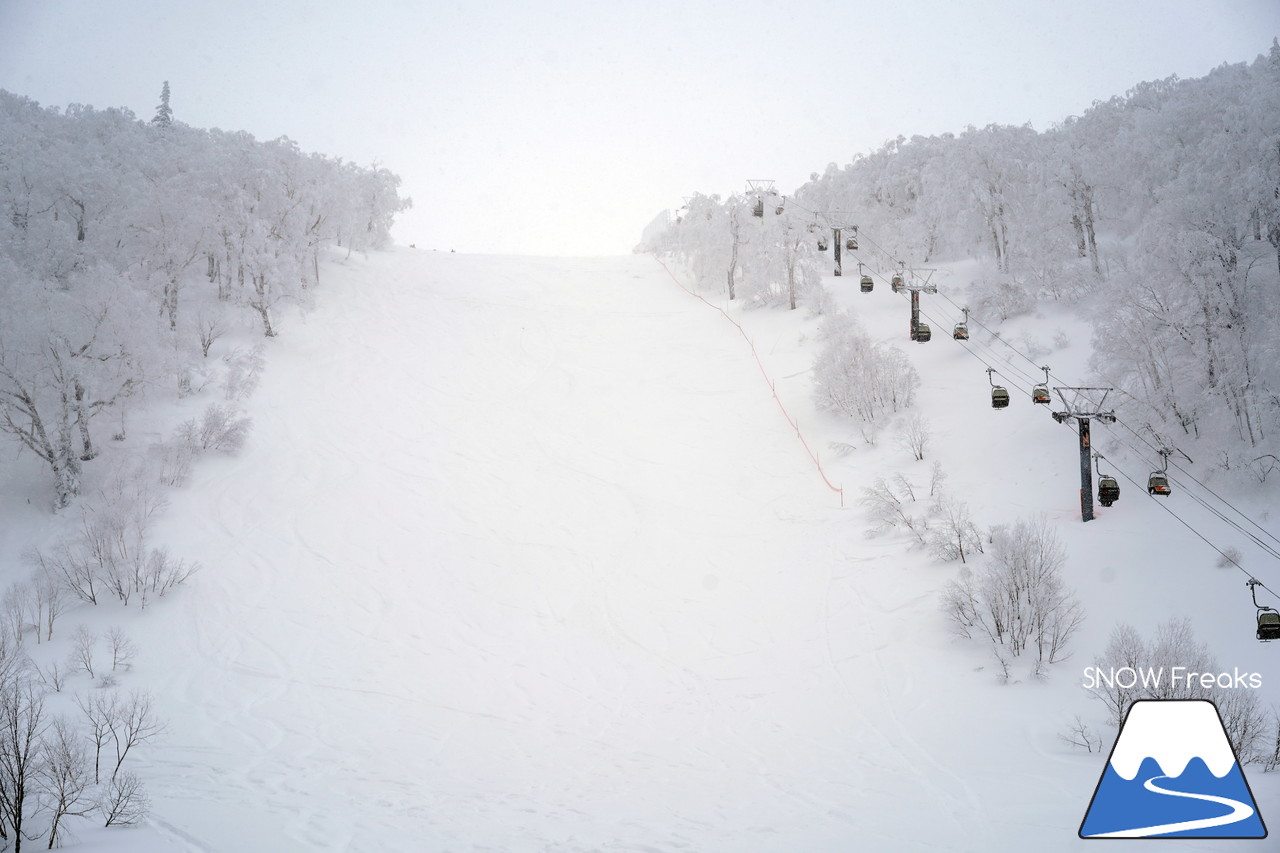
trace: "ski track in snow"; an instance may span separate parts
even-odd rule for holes
[[[952,701],[947,687],[973,675],[929,660],[946,641],[931,591],[903,580],[896,544],[864,538],[860,516],[838,509],[782,419],[736,331],[644,257],[570,260],[482,258],[394,251],[332,274],[319,309],[287,330],[248,409],[256,424],[243,456],[206,465],[168,513],[168,539],[206,566],[172,604],[154,611],[148,667],[158,672],[171,735],[144,758],[159,832],[189,851],[710,851],[974,851],[1070,848],[1093,781],[1065,787],[1036,751],[1022,777],[974,763],[984,749],[1021,734],[1000,729],[1020,711]],[[1006,814],[1006,803],[1034,788],[1064,795],[1030,815]],[[921,642],[900,642],[927,622]]]

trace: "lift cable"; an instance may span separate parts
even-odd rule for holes
[[[1176,477],[1169,477],[1191,500],[1201,505],[1204,509],[1224,523],[1236,530],[1243,536],[1271,556],[1280,559],[1280,550],[1257,534],[1245,528],[1241,523],[1213,505],[1180,479]],[[1275,542],[1275,537],[1238,509],[1222,498],[1195,478],[1188,475],[1189,479],[1208,491],[1243,519]],[[1120,440],[1124,445],[1138,456],[1143,457],[1142,451],[1130,441]],[[1121,424],[1132,433],[1133,429],[1126,424]],[[1185,472],[1179,465],[1177,470]]]
[[[1275,535],[1252,519],[1244,512],[1236,507],[1206,484],[1197,478],[1181,465],[1174,462],[1173,466],[1186,477],[1208,492],[1259,531],[1278,545],[1280,545],[1280,539]],[[1138,431],[1122,421],[1118,420],[1118,422],[1133,434],[1135,438],[1144,443],[1154,451],[1159,450]]]
[[[1255,577],[1252,574],[1239,565],[1235,558],[1234,558],[1198,530],[1194,526],[1166,504],[1163,500],[1156,501],[1162,509],[1168,513],[1200,539],[1210,546],[1215,551],[1227,562],[1249,577]],[[1240,532],[1260,547],[1266,553],[1280,559],[1280,552],[1259,540],[1259,538],[1242,529],[1239,525],[1224,517],[1222,513],[1218,512],[1193,493],[1193,491],[1185,486],[1185,484],[1177,483],[1190,496],[1207,509],[1214,515],[1225,522],[1232,527]],[[1121,468],[1116,465],[1116,470],[1137,489],[1142,489],[1143,487],[1140,482],[1136,480]],[[970,347],[967,346],[962,348],[988,368],[993,368],[990,363]],[[1008,380],[1009,384],[1019,388],[1021,390],[1029,393],[1029,389],[1022,388],[1017,382],[1009,379],[1009,377],[1002,375],[1002,380]],[[1078,428],[1073,422],[1065,422],[1061,425],[1065,426],[1074,433],[1078,434]],[[1278,598],[1280,598],[1280,594],[1273,590],[1263,582],[1259,581],[1259,585]],[[931,316],[922,307],[921,314],[931,321],[936,322],[935,318]],[[1125,442],[1127,447],[1141,457],[1143,454],[1130,444]],[[1010,344],[1009,348],[1017,352],[1029,361],[1031,360]],[[1132,428],[1125,424],[1126,428],[1133,432]],[[999,359],[999,360],[1007,363],[1007,359]],[[1248,518],[1241,513],[1242,517]],[[999,373],[1001,371],[997,370],[995,372]],[[1238,508],[1235,512],[1239,513]]]
[[[1240,565],[1237,560],[1216,545],[1198,530],[1169,507],[1167,503],[1161,500],[1156,500],[1157,504],[1196,536],[1207,544],[1222,557],[1224,561],[1228,563],[1250,578],[1256,577]],[[1137,489],[1143,488],[1139,481],[1134,480],[1128,473],[1118,466],[1114,466],[1116,471]],[[1280,600],[1280,594],[1273,590],[1260,580],[1259,585]]]
[[[963,350],[996,373],[1001,373],[1003,381],[1025,393],[1032,392],[1006,373],[1002,373],[974,349],[981,347],[988,350],[992,361],[1002,362],[1014,373],[1021,374],[1022,379],[1027,379],[1027,373],[1006,358],[998,356],[992,345],[971,340]],[[1272,547],[1212,506],[1183,483],[1175,478],[1175,483],[1194,500],[1216,517],[1243,535],[1266,553],[1280,560],[1280,551]],[[1157,501],[1161,508],[1213,549],[1227,562],[1252,579],[1253,575],[1246,570],[1230,555],[1216,545],[1163,501]],[[1175,468],[1277,544],[1280,540],[1181,466],[1174,463]],[[1037,371],[1044,370],[1037,362],[969,312],[967,320],[987,332],[991,339],[1000,342],[1009,350],[1035,367]],[[912,268],[859,228],[858,239],[873,247],[904,271],[910,272]],[[850,251],[851,256],[882,281],[887,278],[877,267],[866,262],[857,253]],[[1121,424],[1139,440],[1153,450],[1158,449],[1130,425],[1117,418],[1116,422]],[[807,208],[791,199],[790,204],[824,220],[832,228],[830,217]],[[1138,490],[1142,485],[1117,465],[1116,470]],[[932,323],[943,326],[939,319],[924,308],[920,308],[920,314]],[[1280,595],[1259,580],[1258,585],[1280,600]],[[964,310],[944,293],[940,293],[943,299],[958,310]],[[1143,453],[1128,441],[1122,443],[1140,457]],[[1075,424],[1064,421],[1064,425],[1074,433],[1078,432]],[[1038,376],[1030,380],[1033,386],[1042,383]],[[1046,379],[1064,380],[1046,372]],[[851,229],[857,226],[842,226]]]
[[[1212,514],[1256,544],[1268,554],[1280,559],[1280,551],[1261,540],[1259,536],[1245,529],[1237,522],[1227,517],[1225,513],[1213,506],[1184,483],[1175,478],[1174,482],[1194,500]],[[1280,541],[1276,536],[1177,463],[1173,463],[1173,467],[1221,502],[1242,519],[1278,545]],[[996,334],[970,313],[970,319],[1015,353],[1030,363],[1035,364],[1033,360],[1015,346]],[[1126,422],[1117,417],[1116,422],[1120,424],[1137,438],[1157,453],[1164,448],[1158,448]],[[944,300],[958,308],[960,307],[944,293],[940,293]],[[1127,446],[1140,456],[1144,454],[1131,444]],[[992,366],[984,360],[980,358],[987,367]],[[1020,372],[1014,365],[1010,365],[1015,371]],[[928,316],[922,308],[922,315]]]

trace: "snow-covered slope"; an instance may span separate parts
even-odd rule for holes
[[[917,463],[889,437],[837,458],[830,442],[856,442],[857,429],[813,410],[807,377],[821,320],[798,312],[750,312],[742,318],[783,401],[844,491],[844,507],[815,472],[738,332],[715,311],[680,290],[652,258],[520,260],[395,250],[333,268],[318,308],[277,342],[250,411],[256,426],[241,456],[207,461],[174,497],[156,538],[205,567],[185,588],[130,625],[140,652],[134,678],[153,687],[170,732],[137,759],[153,798],[152,830],[134,831],[139,844],[157,850],[242,851],[806,851],[1075,850],[1077,829],[1107,755],[1072,752],[1055,738],[1073,712],[1094,713],[1079,676],[1118,618],[1146,632],[1170,615],[1189,614],[1224,664],[1262,673],[1274,697],[1274,650],[1253,642],[1244,579],[1212,567],[1212,556],[1133,489],[1089,526],[1078,523],[1076,447],[1070,434],[1029,402],[993,413],[983,370],[936,326],[929,346],[905,342],[906,302],[884,289],[860,296],[854,278],[828,281],[876,333],[903,344],[924,378],[919,403],[936,436],[926,461]],[[1071,552],[1067,573],[1090,615],[1075,658],[1044,681],[1000,686],[983,651],[950,637],[936,592],[957,571],[892,536],[869,538],[857,495],[876,476],[902,471],[924,488],[935,458],[983,526],[1045,512]],[[1280,786],[1256,772],[1251,780],[1263,817],[1280,813]],[[1084,363],[1086,341],[1072,328],[1073,346],[1049,354],[1057,374]],[[1027,318],[1045,339],[1067,321]]]

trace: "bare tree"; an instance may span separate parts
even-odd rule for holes
[[[121,701],[115,704],[116,713],[110,717],[109,727],[112,741],[115,748],[116,762],[112,774],[113,778],[119,773],[121,765],[131,749],[150,740],[165,731],[165,726],[154,714],[150,692],[133,690],[127,700]]]
[[[1099,733],[1095,733],[1081,717],[1076,714],[1066,734],[1059,734],[1059,739],[1075,747],[1084,749],[1088,752],[1102,751],[1103,739]]]
[[[25,581],[19,581],[10,585],[3,595],[3,613],[0,617],[0,627],[11,634],[15,642],[21,643],[32,618],[39,618],[33,616],[34,604],[34,594],[31,584]],[[39,633],[39,627],[37,623],[35,632]]]
[[[182,560],[171,557],[166,548],[157,548],[149,550],[145,563],[140,566],[140,572],[136,578],[136,584],[144,609],[153,599],[163,597],[170,591],[183,583],[200,568],[198,563],[189,564]]]
[[[899,527],[907,529],[919,543],[926,544],[927,519],[922,516],[913,515],[910,510],[910,504],[915,502],[914,492],[907,480],[899,475],[891,484],[879,477],[871,487],[865,487],[860,502],[870,513],[877,525],[872,529],[878,533]]]
[[[52,849],[61,842],[62,820],[69,816],[80,817],[89,814],[94,805],[88,794],[92,781],[82,734],[65,717],[56,717],[46,731],[41,744],[43,753],[42,788],[46,807],[51,814],[48,835],[48,849]]]
[[[35,550],[33,558],[36,563],[38,571],[57,578],[64,590],[82,601],[97,604],[97,576],[87,554],[78,548],[74,548],[69,542],[64,541],[56,544],[48,554]]]
[[[914,414],[905,420],[903,429],[898,438],[899,443],[905,448],[909,450],[917,461],[924,459],[926,450],[932,434],[927,422],[920,414]]]
[[[73,647],[68,659],[68,664],[75,669],[85,671],[91,678],[95,677],[94,662],[94,650],[99,636],[83,624],[79,624],[72,638]]]
[[[178,435],[179,442],[190,447],[197,453],[212,450],[228,453],[235,453],[243,446],[252,423],[251,418],[238,413],[235,409],[217,404],[211,404],[205,411],[200,421],[192,419],[179,426]]]
[[[1270,725],[1264,741],[1265,746],[1261,757],[1265,772],[1270,772],[1280,769],[1280,711],[1273,706],[1270,719]]]
[[[1273,745],[1268,743],[1271,723],[1268,713],[1261,705],[1257,690],[1233,690],[1217,689],[1213,698],[1222,720],[1224,727],[1240,761],[1245,764],[1264,763]]]
[[[58,576],[45,565],[38,565],[33,581],[37,614],[36,638],[39,644],[42,633],[45,640],[52,640],[55,622],[67,605],[66,591]]]
[[[1045,521],[1019,521],[1010,529],[1001,529],[993,535],[994,563],[978,575],[971,574],[949,583],[944,592],[943,607],[958,633],[970,638],[976,633],[990,641],[993,653],[1007,671],[1009,659],[1030,651],[1034,655],[1033,672],[1040,676],[1048,665],[1065,658],[1067,644],[1083,622],[1084,615],[1080,604],[1063,584],[1060,571],[1067,554]]]
[[[33,558],[40,577],[48,576],[57,580],[64,591],[95,605],[101,590],[106,590],[127,605],[135,594],[141,596],[143,606],[186,580],[198,567],[170,557],[165,548],[147,548],[147,538],[153,519],[165,506],[165,498],[144,466],[118,469],[101,493],[99,503],[84,508],[80,525],[75,535],[61,541],[47,554],[36,551]],[[51,637],[53,621],[64,606],[53,587],[42,586],[38,592],[47,616],[47,628]]]
[[[115,690],[106,690],[76,696],[76,702],[83,714],[89,727],[88,738],[93,747],[94,771],[94,784],[101,782],[101,757],[103,748],[111,737],[116,718],[119,714],[119,699]]]
[[[930,525],[928,538],[931,551],[938,559],[947,560],[959,559],[963,564],[968,556],[973,553],[983,553],[982,537],[977,527],[970,518],[968,505],[947,495],[940,495],[935,499],[934,508],[937,523]]]
[[[824,328],[824,342],[815,359],[813,367],[813,385],[815,401],[820,408],[844,414],[862,422],[864,434],[871,443],[886,416],[911,406],[915,391],[920,385],[919,375],[901,350],[877,342],[846,314],[830,315]]]
[[[137,651],[136,645],[132,641],[119,626],[112,626],[106,634],[109,645],[112,659],[112,671],[131,668],[131,662]]]
[[[247,350],[237,349],[223,358],[227,368],[223,381],[223,388],[226,399],[232,401],[243,399],[248,396],[255,390],[265,363],[264,348],[259,344]]]
[[[195,455],[195,449],[179,438],[173,441],[162,442],[152,445],[151,450],[156,457],[156,478],[161,484],[172,487],[184,485],[190,476]]]
[[[22,842],[28,838],[27,820],[34,815],[38,806],[42,751],[40,739],[46,725],[43,699],[30,683],[20,680],[12,680],[0,687],[0,819],[13,845],[13,853],[20,853]]]
[[[40,681],[48,687],[54,692],[61,692],[68,672],[56,661],[52,661],[46,668],[35,667],[35,672]]]
[[[935,497],[940,494],[941,485],[945,481],[947,476],[942,469],[940,462],[934,461],[931,471],[930,488],[929,493],[931,497]]]
[[[21,645],[0,631],[0,686],[24,679],[30,672],[32,664],[30,659]]]
[[[212,345],[226,333],[220,317],[201,315],[197,321],[197,326],[202,357],[207,359]],[[209,260],[213,261],[213,256],[209,255]]]
[[[98,809],[105,819],[104,826],[135,824],[146,815],[150,803],[139,778],[134,773],[125,771],[114,776],[108,782],[98,802]]]

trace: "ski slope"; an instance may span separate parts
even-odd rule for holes
[[[653,258],[553,259],[485,257],[396,250],[331,266],[317,310],[288,324],[248,410],[255,427],[241,455],[202,462],[189,486],[175,492],[155,538],[205,567],[185,588],[129,625],[141,652],[134,681],[152,688],[170,731],[136,759],[154,800],[149,828],[133,831],[134,849],[189,851],[530,851],[568,853],[1077,850],[1077,829],[1107,756],[1074,752],[1055,739],[1073,713],[1093,713],[1079,675],[1120,617],[1147,633],[1170,615],[1210,613],[1196,627],[1225,665],[1262,672],[1275,697],[1275,651],[1252,642],[1244,578],[1225,577],[1132,488],[1088,526],[1078,523],[1076,449],[1069,434],[1028,402],[992,413],[984,373],[937,325],[927,347],[905,341],[906,303],[883,287],[859,296],[855,278],[827,280],[872,330],[905,347],[925,379],[919,402],[936,435],[928,459],[917,463],[887,435],[840,458],[826,449],[832,441],[855,442],[856,427],[813,411],[807,377],[821,320],[802,311],[740,315],[783,401],[844,492],[844,502],[824,484],[777,406],[742,336],[718,313],[681,290]],[[958,572],[894,536],[870,537],[857,495],[873,478],[904,470],[924,490],[934,458],[983,526],[1045,512],[1072,553],[1068,573],[1090,616],[1075,657],[1045,681],[1001,686],[984,651],[950,637],[936,591]],[[1280,820],[1280,787],[1257,771],[1249,775],[1263,816]],[[1048,356],[1066,368],[1083,364],[1087,343],[1074,327],[1075,346]],[[1187,841],[1184,850],[1216,850],[1215,842]]]

